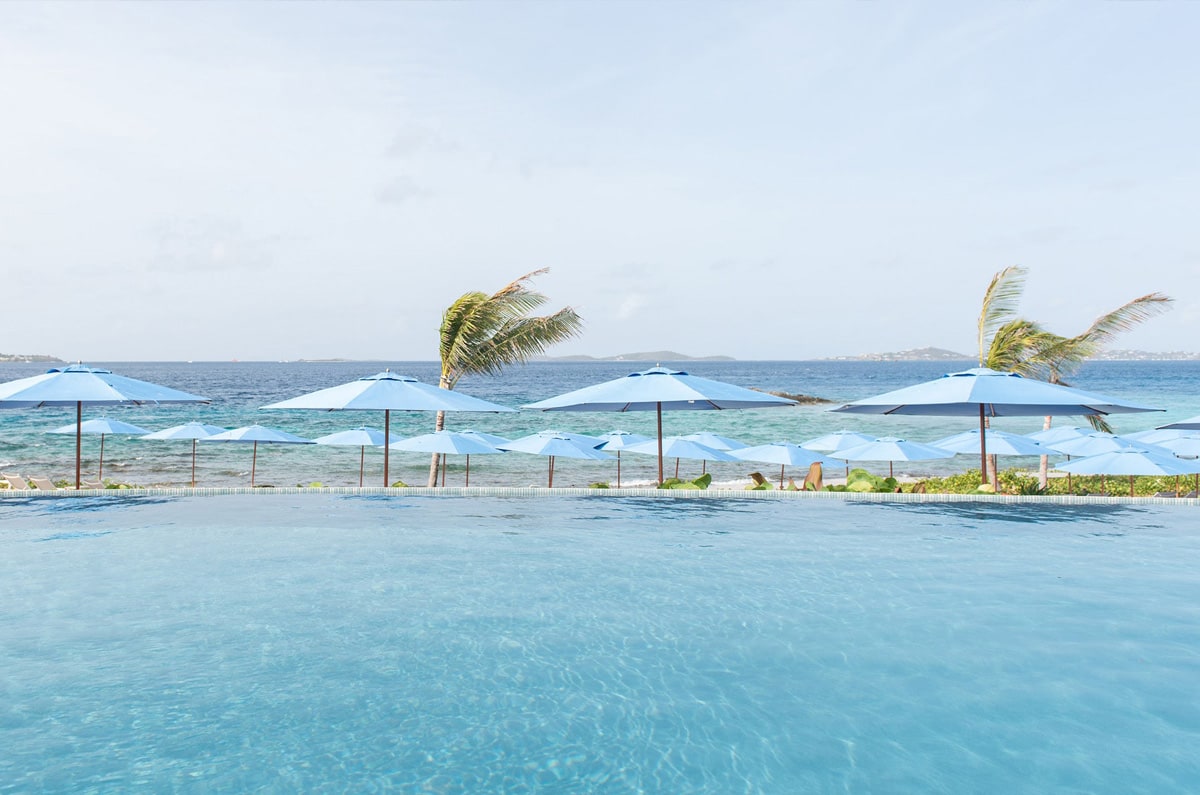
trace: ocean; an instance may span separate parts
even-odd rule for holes
[[[976,426],[970,419],[854,416],[828,412],[828,408],[973,366],[968,362],[752,361],[666,363],[700,376],[755,388],[821,397],[832,403],[774,410],[664,412],[665,435],[708,431],[750,444],[806,440],[840,428],[929,442]],[[231,428],[259,423],[310,439],[363,425],[382,429],[382,412],[262,411],[259,407],[388,369],[435,385],[437,362],[90,362],[86,364],[211,398],[211,405],[84,407],[84,420],[109,416],[154,431],[191,421]],[[1133,432],[1200,414],[1200,361],[1107,361],[1088,363],[1069,383],[1082,389],[1165,409],[1161,412],[1111,417],[1116,432]],[[46,433],[74,421],[74,408],[0,409],[0,470],[61,480],[74,478],[74,437]],[[513,407],[627,374],[651,365],[626,362],[538,362],[507,368],[500,376],[464,378],[457,387],[461,392]],[[358,485],[360,449],[317,445],[258,445],[255,481],[260,485]],[[449,414],[446,428],[480,430],[513,438],[549,428],[597,435],[615,430],[654,435],[654,413],[541,413],[524,411],[512,414]],[[191,476],[191,444],[109,436],[104,441],[104,479],[141,486],[188,484]],[[548,461],[536,456],[512,453],[470,459],[471,486],[545,486]],[[197,486],[249,486],[252,451],[249,444],[199,443]],[[616,462],[559,460],[555,464],[554,486],[576,486],[615,481]],[[696,477],[706,468],[718,484],[747,485],[749,471],[779,474],[770,464],[683,462],[678,463],[680,477]],[[391,451],[390,480],[425,486],[429,455]],[[895,464],[897,476],[945,475],[978,466],[973,456],[961,455],[949,460]],[[623,455],[622,485],[651,485],[657,475],[653,456]],[[433,414],[398,412],[392,414],[392,434],[410,436],[433,431]],[[39,363],[0,363],[0,382],[39,374],[49,367]],[[83,477],[97,476],[100,438],[83,437]],[[382,485],[383,451],[366,450],[366,485]],[[1041,430],[1042,418],[1005,418],[992,427],[1019,433]],[[453,455],[447,469],[446,485],[463,485],[466,460]],[[1036,466],[1036,459],[1008,458],[1000,466]],[[1084,424],[1082,418],[1056,418],[1055,425]],[[886,475],[886,462],[865,467]],[[667,475],[675,474],[675,461],[669,461]]]

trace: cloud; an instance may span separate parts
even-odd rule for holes
[[[633,293],[625,297],[621,302],[618,307],[616,315],[617,319],[624,321],[636,316],[642,308],[646,306],[648,302],[647,298],[644,294],[638,293]]]
[[[165,218],[150,230],[155,243],[155,250],[147,266],[147,270],[154,272],[191,274],[225,270],[254,271],[268,270],[274,263],[269,248],[279,239],[271,236],[252,238],[244,233],[239,221],[209,217]]]
[[[400,176],[393,179],[381,187],[377,193],[377,198],[380,203],[392,205],[401,205],[411,201],[432,196],[433,192],[418,184],[408,176]]]

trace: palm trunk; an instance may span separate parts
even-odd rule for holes
[[[1048,455],[1043,455],[1040,457],[1039,470],[1039,488],[1046,489],[1048,485]],[[1051,427],[1052,417],[1047,415],[1044,419],[1043,430],[1049,430]]]
[[[437,486],[438,481],[438,477],[441,461],[441,457],[439,453],[433,453],[432,456],[427,486],[431,488]],[[435,427],[435,431],[440,431],[444,429],[444,425],[445,415],[444,411],[438,411],[436,416]]]

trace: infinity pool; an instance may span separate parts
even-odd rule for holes
[[[1181,507],[909,505],[790,501],[280,496],[113,500],[75,499],[0,501],[0,792],[250,792],[860,793],[1195,792],[1200,786],[1200,515]]]

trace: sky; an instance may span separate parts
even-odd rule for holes
[[[1115,347],[1159,351],[1200,349],[1200,243],[1195,211],[1200,172],[1200,3],[492,2],[123,3],[0,3],[0,353],[47,354],[84,362],[150,360],[436,359],[440,313],[464,291],[492,292],[524,273],[549,267],[532,285],[548,296],[547,311],[570,305],[584,318],[584,333],[549,352],[601,356],[657,350],[752,359],[807,359],[932,346],[973,354],[980,301],[992,274],[1012,264],[1029,269],[1021,314],[1065,335],[1081,332],[1098,315],[1154,290],[1175,298],[1172,310],[1120,338]]]

